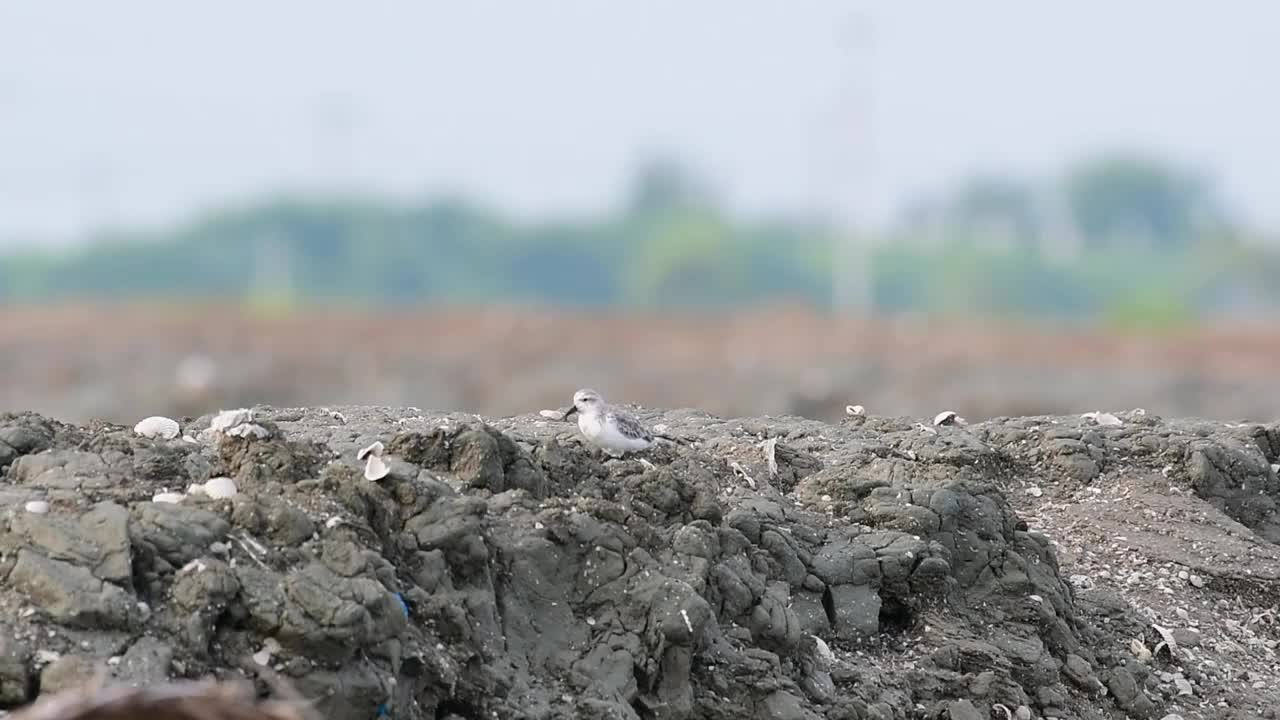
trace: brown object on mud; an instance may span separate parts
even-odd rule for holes
[[[141,718],[152,720],[313,720],[305,710],[305,701],[257,699],[251,685],[246,682],[177,682],[148,687],[104,686],[100,680],[47,697],[11,714],[7,720],[135,720]],[[281,687],[285,695],[293,695],[287,688]]]

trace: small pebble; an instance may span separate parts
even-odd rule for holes
[[[50,509],[49,503],[42,500],[34,500],[26,503],[25,506],[25,510],[30,513],[37,514],[47,514]]]
[[[1190,584],[1192,586],[1199,589],[1205,587],[1206,582],[1201,576],[1193,574],[1189,576],[1188,581]]]
[[[1084,590],[1091,589],[1094,585],[1094,581],[1088,575],[1077,574],[1070,576],[1069,580],[1073,587]]]

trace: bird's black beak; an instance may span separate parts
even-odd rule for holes
[[[576,405],[570,407],[562,413],[562,418],[567,421],[570,417],[578,412]]]

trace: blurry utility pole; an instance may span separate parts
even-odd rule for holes
[[[872,129],[872,105],[873,77],[871,65],[875,29],[870,17],[859,12],[843,30],[840,43],[847,54],[837,114],[836,171],[833,180],[836,186],[837,234],[832,261],[832,301],[835,311],[850,315],[869,316],[874,313],[873,275],[874,237],[869,231],[869,205],[872,156],[874,152]]]

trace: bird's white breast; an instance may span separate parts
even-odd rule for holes
[[[612,451],[634,451],[646,449],[652,443],[643,439],[629,437],[620,432],[615,424],[608,422],[607,416],[603,413],[588,413],[579,415],[578,422],[579,428],[583,435],[602,447]]]
[[[593,440],[598,439],[604,430],[604,418],[602,414],[590,413],[581,413],[578,418],[578,425],[581,432],[587,437]]]

